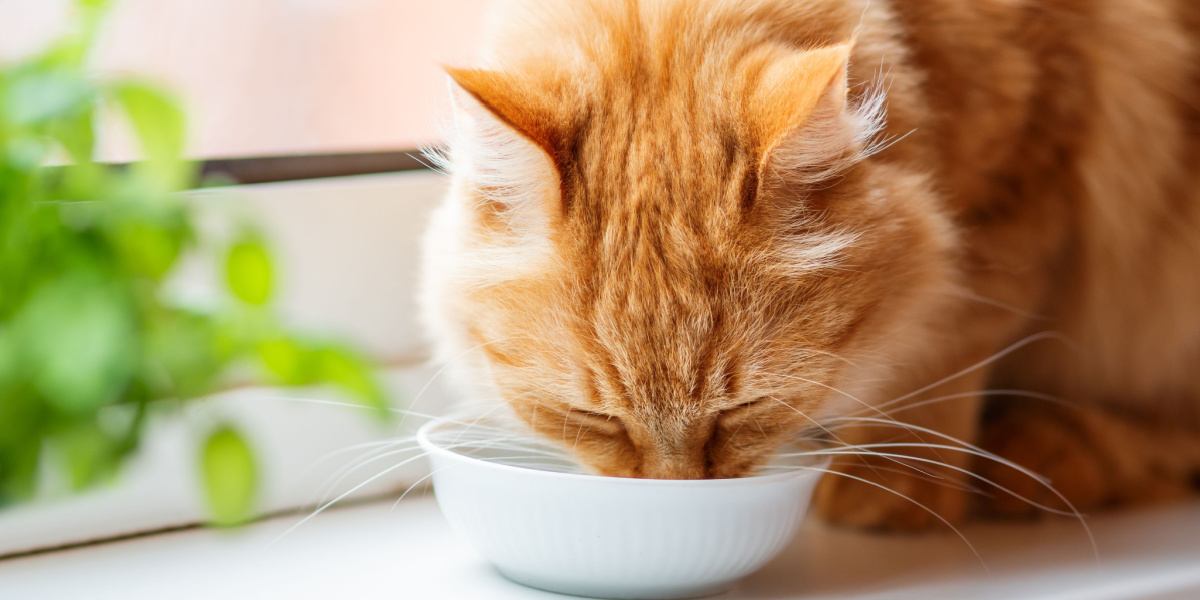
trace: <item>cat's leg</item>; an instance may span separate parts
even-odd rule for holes
[[[1200,433],[1191,429],[1147,422],[1094,406],[1067,406],[998,400],[989,410],[983,426],[982,444],[991,451],[1044,477],[1049,485],[1041,483],[1017,470],[993,461],[979,460],[974,467],[977,472],[1027,499],[994,490],[980,499],[979,505],[985,513],[1004,516],[1032,516],[1046,513],[1028,500],[1059,510],[1091,510],[1110,505],[1145,502],[1182,496],[1190,492],[1200,471]]]
[[[906,531],[930,529],[960,522],[966,517],[970,505],[972,452],[966,447],[976,439],[981,403],[978,393],[985,378],[984,370],[976,370],[954,378],[934,388],[898,402],[884,401],[875,408],[858,410],[854,415],[833,420],[831,429],[835,446],[857,447],[856,454],[837,456],[831,467],[832,472],[823,479],[814,498],[815,508],[826,520],[840,525]]]

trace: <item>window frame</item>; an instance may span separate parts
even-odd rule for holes
[[[225,210],[254,215],[273,242],[282,272],[281,313],[300,328],[359,344],[380,364],[382,376],[397,406],[407,405],[420,392],[419,412],[441,415],[453,396],[440,378],[426,386],[438,373],[425,362],[424,338],[410,303],[415,285],[419,242],[428,214],[443,196],[448,181],[419,160],[416,149],[382,152],[214,159],[197,162],[203,176],[233,182],[229,187],[188,191],[187,199],[197,210],[202,228],[230,226]],[[228,390],[175,412],[150,419],[143,449],[126,465],[116,483],[74,495],[38,500],[0,510],[0,558],[202,525],[206,518],[195,463],[204,424],[227,418],[245,428],[260,458],[264,476],[260,496],[263,515],[312,510],[326,484],[363,452],[351,451],[318,462],[315,458],[353,445],[380,442],[410,433],[419,422],[406,418],[386,428],[329,390],[282,390],[253,386]],[[419,460],[347,495],[346,500],[391,494],[419,481],[428,470]],[[312,298],[322,287],[312,271],[335,275],[342,284],[324,297]],[[345,492],[375,472],[369,466],[341,481],[330,498]],[[181,285],[211,294],[213,285],[202,275],[195,277],[185,260],[183,278],[198,280]],[[352,296],[377,305],[340,310],[346,304],[335,293],[349,287]],[[396,305],[394,323],[364,322],[383,313],[380,304]],[[343,273],[336,260],[363,260],[356,273]],[[289,278],[311,297],[290,299]],[[362,200],[357,211],[345,211],[346,203]],[[331,260],[321,248],[334,249],[339,256]],[[370,300],[377,289],[392,296]],[[373,216],[359,227],[362,210]],[[312,436],[314,430],[332,431],[328,436]],[[294,456],[299,446],[308,454]],[[325,234],[338,239],[319,240]]]

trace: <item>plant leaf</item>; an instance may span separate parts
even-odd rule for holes
[[[17,125],[31,125],[53,119],[69,119],[90,108],[94,89],[80,74],[61,69],[46,71],[34,71],[18,72],[16,77],[7,85],[7,92],[3,97],[5,104],[0,110],[6,114],[9,121]]]
[[[210,433],[203,446],[201,465],[204,490],[213,523],[220,526],[233,526],[244,522],[252,517],[258,493],[259,476],[258,467],[250,447],[242,435],[229,424],[220,426]]]
[[[78,267],[36,289],[16,318],[15,328],[33,384],[50,405],[68,414],[87,413],[114,399],[125,385],[136,367],[137,339],[131,302],[120,286],[93,269]]]
[[[59,452],[69,477],[71,488],[75,490],[81,490],[115,475],[120,457],[116,441],[109,437],[94,421],[80,421],[56,434],[53,439],[55,447]]]
[[[318,381],[320,364],[318,355],[295,339],[281,336],[276,336],[259,342],[257,346],[258,357],[266,371],[274,382],[283,385],[297,386],[314,384]]]
[[[245,234],[232,244],[227,253],[225,263],[225,276],[228,287],[235,297],[248,304],[260,306],[267,304],[272,296],[274,283],[274,271],[270,256],[260,237],[255,234]]]
[[[381,418],[388,419],[392,416],[386,396],[372,369],[361,357],[346,350],[335,348],[325,348],[320,353],[320,378],[332,383],[358,401],[370,408],[374,409]]]
[[[179,190],[190,180],[188,166],[182,159],[184,148],[186,127],[183,113],[175,100],[155,87],[136,81],[123,81],[112,86],[111,93],[128,118],[142,149],[144,161],[135,167],[145,172],[148,179],[156,183],[166,190]]]
[[[157,396],[170,397],[181,399],[191,398],[211,391],[226,365],[226,358],[218,347],[217,330],[211,319],[207,315],[180,309],[164,309],[147,322],[145,330],[143,360],[146,370],[145,379]]]

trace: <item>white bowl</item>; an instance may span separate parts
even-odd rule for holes
[[[506,451],[454,445],[463,428],[447,421],[434,421],[421,428],[417,439],[432,461],[432,477],[438,504],[453,528],[466,538],[505,576],[524,585],[568,594],[614,598],[688,598],[721,592],[777,555],[792,538],[803,517],[820,472],[802,469],[735,479],[699,480],[658,480],[606,477],[523,467],[499,462]]]

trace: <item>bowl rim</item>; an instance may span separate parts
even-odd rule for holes
[[[805,467],[779,473],[733,478],[711,479],[660,479],[606,476],[580,473],[567,473],[519,466],[485,460],[463,454],[437,444],[430,437],[432,431],[442,426],[459,424],[451,419],[440,417],[428,421],[419,428],[416,435],[417,442],[428,455],[436,455],[477,467],[503,472],[519,473],[528,476],[584,482],[603,482],[607,484],[646,487],[667,487],[710,488],[767,484],[805,477],[820,477],[826,473],[815,469],[827,468],[832,457],[821,457]],[[429,474],[437,473],[437,468]]]

